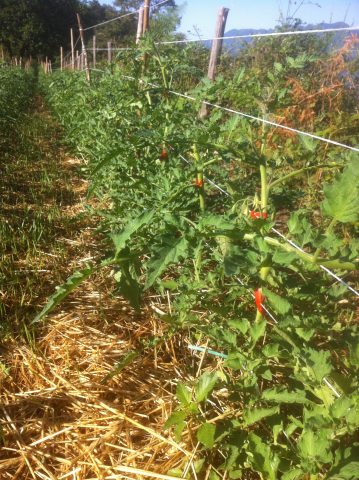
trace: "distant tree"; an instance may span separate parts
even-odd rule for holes
[[[97,0],[0,0],[0,42],[9,56],[36,57],[43,57],[47,56],[52,59],[58,56],[60,45],[68,50],[70,46],[70,38],[69,29],[73,28],[77,32],[77,25],[76,12],[80,13],[84,29],[130,12],[134,12],[143,4],[143,0],[116,0],[115,6],[103,5]],[[93,34],[97,36],[97,45],[105,48],[107,41],[112,40],[115,45],[126,45],[128,41],[134,39],[137,26],[137,15],[132,15],[110,23],[85,31],[85,40],[90,43]],[[155,6],[163,0],[152,0],[154,8],[151,13],[165,12],[168,7],[175,6],[175,1],[171,0],[162,6]],[[178,19],[167,24],[175,29],[175,25]]]
[[[25,56],[30,56],[45,55],[52,56],[62,43],[68,34],[68,30],[76,21],[75,13],[80,8],[80,4],[79,0],[19,0],[15,2],[12,0],[0,0],[0,41],[10,55]]]

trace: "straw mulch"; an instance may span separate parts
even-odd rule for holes
[[[190,445],[178,445],[163,429],[163,424],[170,414],[174,401],[173,379],[180,376],[174,345],[169,340],[149,353],[139,357],[119,374],[106,381],[106,376],[112,372],[115,364],[129,351],[137,348],[141,340],[154,335],[163,335],[162,325],[148,312],[136,317],[121,300],[110,296],[110,290],[100,293],[96,288],[102,279],[92,279],[62,307],[68,311],[50,317],[42,335],[35,347],[10,343],[3,354],[3,362],[9,369],[1,374],[2,402],[0,408],[3,448],[0,453],[0,479],[76,479],[80,480],[117,479],[174,478],[165,474],[172,468],[191,462]]]
[[[137,316],[123,300],[113,295],[113,283],[108,271],[93,276],[78,289],[46,320],[46,324],[37,332],[36,342],[29,337],[28,342],[11,339],[0,347],[0,479],[25,480],[29,479],[74,480],[172,478],[167,472],[180,465],[183,472],[192,467],[191,441],[178,445],[162,427],[175,403],[175,384],[182,376],[174,345],[170,340],[138,357],[120,373],[105,379],[127,352],[137,350],[149,337],[164,336],[163,326],[149,307]],[[87,261],[101,257],[96,230],[98,219],[86,217],[86,197],[87,183],[78,176],[78,167],[82,161],[68,157],[61,149],[50,156],[46,155],[47,143],[51,144],[50,136],[43,144],[44,162],[52,160],[63,173],[71,189],[73,198],[61,205],[64,221],[72,228],[61,231],[53,246],[39,260],[24,258],[23,263],[27,269],[30,261],[43,263],[40,276],[34,286],[38,300],[37,311],[45,303],[48,291]],[[43,292],[42,285],[47,285],[47,292]]]

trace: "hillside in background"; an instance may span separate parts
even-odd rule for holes
[[[275,31],[275,29],[233,29],[226,32],[224,36],[227,37],[258,34],[271,33]],[[300,26],[299,30],[309,30],[341,28],[349,27],[349,25],[344,22],[326,23],[322,23],[313,25],[309,24]],[[231,39],[224,41],[224,48],[232,53],[235,53],[243,47],[244,45],[253,41],[251,38],[245,39]],[[334,32],[331,47],[336,48],[341,47],[343,44],[344,38],[349,34],[346,32]],[[212,42],[208,41],[203,43],[210,48],[211,43]],[[359,34],[359,29],[349,32]],[[325,34],[317,34],[320,36]]]

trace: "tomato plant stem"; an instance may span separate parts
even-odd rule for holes
[[[327,165],[319,165],[302,168],[280,178],[274,181],[268,185],[267,190],[269,193],[269,190],[278,185],[282,183],[284,183],[288,180],[296,176],[298,176],[308,171],[314,170],[317,169],[325,169],[339,167],[341,166],[338,164],[329,164]]]
[[[198,190],[200,209],[203,213],[205,210],[205,196],[204,185],[203,166],[201,163],[199,154],[197,148],[196,144],[194,144],[193,147],[193,153],[195,161],[196,167],[196,182]]]
[[[261,185],[261,208],[263,212],[266,212],[267,208],[267,174],[266,161],[267,160],[263,159],[263,163],[260,165]]]

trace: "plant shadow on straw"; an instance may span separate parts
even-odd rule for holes
[[[71,210],[76,202],[76,195],[68,179],[75,174],[76,165],[71,165],[59,143],[58,125],[53,122],[44,107],[40,97],[36,97],[28,113],[18,121],[16,129],[11,129],[2,139],[1,149],[2,155],[1,174],[2,178],[0,212],[1,263],[0,272],[0,298],[1,336],[15,336],[19,333],[26,331],[26,327],[38,308],[39,300],[44,299],[61,278],[66,265],[63,253],[65,243],[63,239],[81,227],[75,224],[84,221]],[[77,183],[81,186],[79,179]]]

